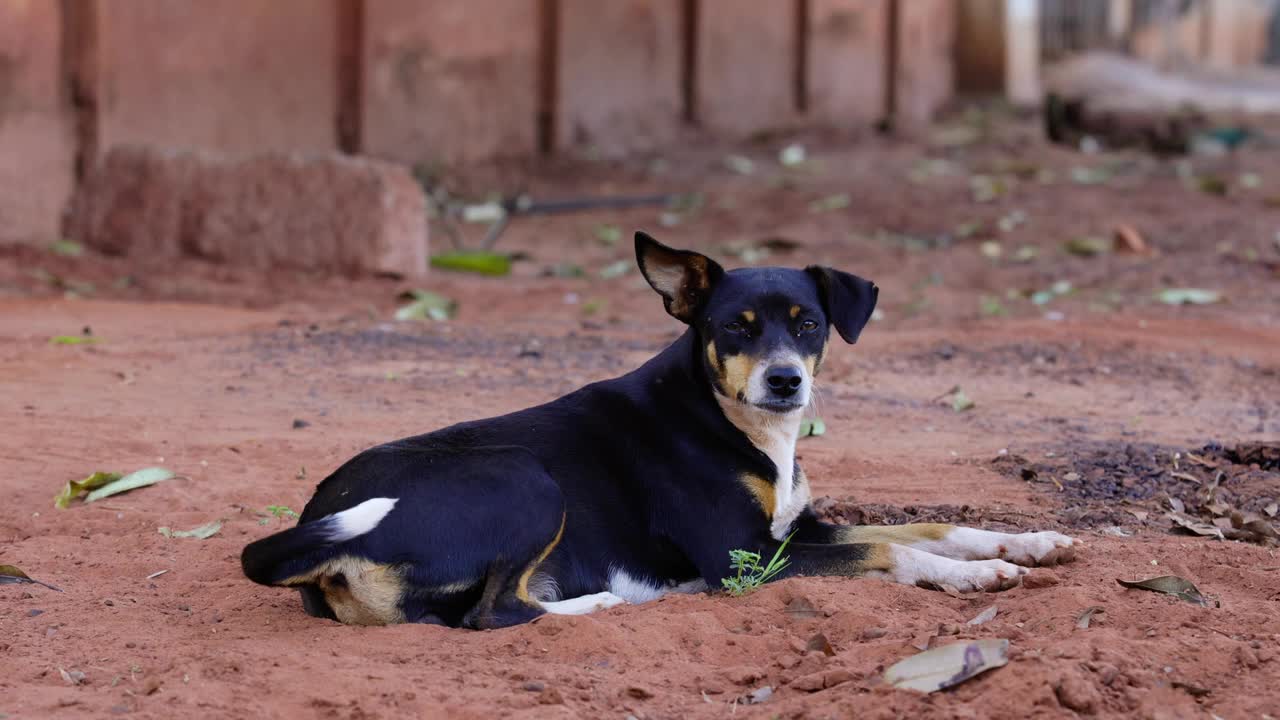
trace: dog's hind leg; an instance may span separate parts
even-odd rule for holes
[[[533,545],[527,540],[520,543],[525,546],[522,552],[511,553],[509,557],[521,559],[515,562],[500,558],[495,560],[491,567],[480,599],[462,620],[463,626],[479,629],[493,629],[524,623],[550,611],[530,595],[529,584],[534,574],[556,548],[563,536],[566,515],[562,508],[559,514],[559,521],[553,534],[548,537],[543,533],[540,541]],[[521,534],[525,534],[527,527],[522,529]]]

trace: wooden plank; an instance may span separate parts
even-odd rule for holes
[[[893,111],[894,129],[912,133],[928,124],[945,103],[951,99],[954,91],[954,71],[955,7],[952,0],[897,0],[897,32]]]
[[[588,147],[606,153],[653,148],[674,138],[682,121],[683,107],[682,89],[681,4],[679,0],[560,0],[560,31],[558,43],[558,100],[555,113],[557,148]]]
[[[888,53],[888,0],[811,0],[809,5],[808,94],[806,113],[817,123],[842,128],[864,128],[883,119],[887,113],[886,88]]]
[[[367,0],[362,138],[363,152],[404,163],[458,163],[491,158],[529,156],[537,150],[539,3],[531,0]]]
[[[784,126],[795,122],[796,7],[793,2],[778,0],[698,0],[695,76],[695,118],[698,124],[711,131],[732,136],[744,136],[757,131]]]
[[[131,0],[102,5],[97,14],[99,50],[99,138],[102,151],[119,143],[142,143],[210,149],[236,154],[275,150],[321,151],[336,148],[337,56],[335,5],[304,0],[222,0],[202,3],[172,2],[165,0]]]
[[[49,243],[61,237],[61,217],[74,185],[75,142],[74,119],[64,89],[61,72],[61,5],[50,0],[0,0],[0,243]]]

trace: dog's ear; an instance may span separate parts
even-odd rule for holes
[[[878,287],[872,282],[848,273],[821,266],[810,266],[805,269],[816,283],[824,309],[831,323],[847,343],[854,343],[874,311],[878,295]]]
[[[658,242],[644,232],[637,231],[635,235],[635,250],[639,269],[649,284],[662,296],[667,312],[677,319],[687,324],[691,323],[717,283],[724,274],[723,268],[710,258],[695,252],[670,248]]]

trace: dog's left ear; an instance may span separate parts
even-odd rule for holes
[[[847,343],[854,343],[874,311],[878,295],[878,288],[874,283],[854,275],[823,266],[808,266],[805,271],[815,280],[826,313],[831,323]]]
[[[662,296],[667,312],[677,319],[690,325],[696,317],[699,309],[707,300],[714,286],[724,274],[723,268],[713,260],[696,252],[673,249],[658,242],[646,233],[637,231],[635,235],[635,246],[637,261],[641,272],[650,285]]]

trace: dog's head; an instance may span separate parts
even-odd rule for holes
[[[878,290],[873,283],[853,275],[826,267],[811,266],[803,270],[779,268],[754,268],[725,271],[718,263],[699,253],[666,247],[641,231],[635,237],[637,260],[645,279],[662,296],[668,314],[696,329],[703,349],[703,364],[717,393],[729,400],[776,413],[798,412],[808,404],[813,382],[825,354],[831,326],[846,342],[853,344],[875,308]]]

